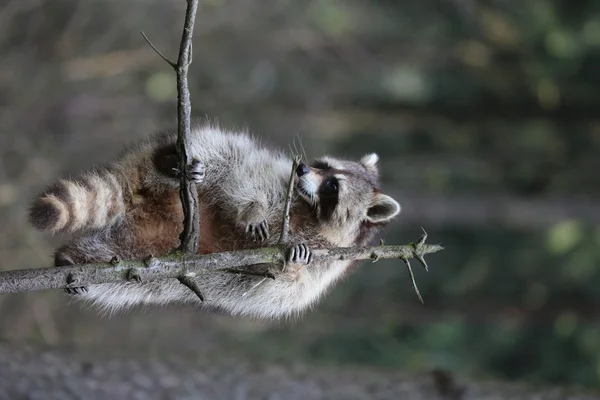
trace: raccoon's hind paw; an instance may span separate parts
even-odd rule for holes
[[[312,261],[312,253],[309,248],[306,244],[299,244],[291,247],[288,251],[287,257],[287,261],[290,263],[304,264],[309,265]]]
[[[251,223],[246,226],[246,233],[250,235],[253,240],[264,241],[269,238],[269,230],[267,221],[264,220],[260,222],[255,224]]]
[[[192,162],[190,169],[188,171],[188,176],[190,180],[196,184],[199,184],[203,182],[205,175],[205,165],[195,158]]]

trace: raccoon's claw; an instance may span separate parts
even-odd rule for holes
[[[309,248],[306,244],[299,244],[291,247],[288,251],[287,257],[287,261],[291,263],[305,264],[307,265],[312,262],[312,253]]]
[[[66,294],[71,295],[78,295],[83,294],[88,292],[88,287],[86,286],[81,286],[77,287],[65,287],[64,290]]]
[[[86,293],[89,289],[85,286],[76,286],[77,281],[73,274],[69,273],[66,279],[67,283],[67,286],[65,286],[64,291],[69,295],[78,295]],[[69,256],[64,256],[66,257],[70,260],[72,261]],[[61,254],[63,253],[58,253]]]
[[[264,241],[269,238],[269,230],[267,221],[264,220],[256,224],[248,224],[246,227],[246,233],[250,235],[254,240]]]
[[[196,159],[194,159],[188,172],[189,179],[196,184],[197,184],[201,183],[204,179],[205,175],[205,167],[203,163]]]

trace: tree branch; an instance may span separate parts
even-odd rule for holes
[[[200,225],[199,202],[197,188],[190,175],[190,170],[194,160],[190,153],[191,145],[191,104],[187,78],[188,68],[192,61],[192,39],[198,2],[198,0],[187,0],[187,5],[184,24],[177,63],[173,63],[156,48],[143,32],[140,33],[156,53],[175,70],[177,77],[177,85],[178,101],[177,105],[178,127],[178,133],[176,147],[179,159],[180,189],[180,198],[184,214],[183,229],[180,235],[180,246],[175,250],[189,254],[198,254],[200,235]],[[200,300],[205,300],[197,283],[187,275],[184,268],[177,277],[178,281],[195,293]]]
[[[198,2],[198,0],[187,0],[187,5],[184,24],[177,63],[172,62],[158,50],[142,31],[141,34],[154,51],[175,70],[177,77],[177,84],[178,102],[177,106],[178,124],[177,151],[179,158],[180,188],[180,198],[182,203],[184,215],[183,229],[180,235],[181,244],[177,250],[192,254],[197,254],[200,237],[200,220],[197,189],[191,178],[189,173],[193,159],[190,154],[191,142],[191,104],[187,78],[188,69],[192,59],[192,39]],[[194,288],[195,293],[200,289]]]
[[[258,264],[269,263],[283,265],[287,248],[283,246],[247,250],[197,255],[176,253],[163,257],[132,261],[120,261],[116,263],[98,263],[0,272],[0,294],[64,288],[68,277],[74,278],[79,286],[116,282],[128,282],[133,274],[143,281],[166,279],[177,279],[182,276],[192,277],[208,273],[229,273]],[[393,245],[366,247],[346,248],[312,249],[313,261],[358,260],[373,260],[393,258],[400,259],[418,258],[442,250],[441,246],[416,242],[408,245]],[[278,269],[272,272],[276,280],[282,272]]]
[[[192,37],[198,0],[187,0],[187,7],[178,60],[175,68],[177,75],[178,109],[178,127],[177,150],[179,157],[179,167],[181,176],[180,197],[182,202],[184,214],[184,228],[180,235],[181,243],[179,250],[187,253],[196,254],[198,250],[200,235],[200,221],[197,188],[190,178],[189,171],[193,160],[190,153],[191,145],[191,105],[187,79],[188,68],[191,62],[190,56],[192,45]]]

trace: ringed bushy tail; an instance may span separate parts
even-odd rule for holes
[[[29,211],[29,221],[33,226],[42,231],[53,233],[68,233],[88,229],[99,229],[113,224],[125,213],[125,206],[122,187],[114,173],[105,171],[101,173],[87,173],[74,179],[61,179],[41,194],[34,202]]]

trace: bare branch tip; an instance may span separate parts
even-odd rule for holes
[[[425,270],[426,271],[428,272],[428,266],[423,256],[418,254],[414,256],[419,262]]]
[[[422,236],[419,238],[415,244],[417,246],[422,246],[425,242],[428,236],[428,235],[424,228],[422,226],[421,228],[423,232]]]
[[[173,68],[177,68],[177,64],[176,64],[171,61],[158,50],[149,39],[145,34],[143,31],[139,31],[145,40],[156,53],[166,62]]]
[[[406,265],[410,276],[413,287],[421,303],[424,304],[424,302],[416,283],[415,277],[413,272],[408,258],[403,257],[402,259]]]

